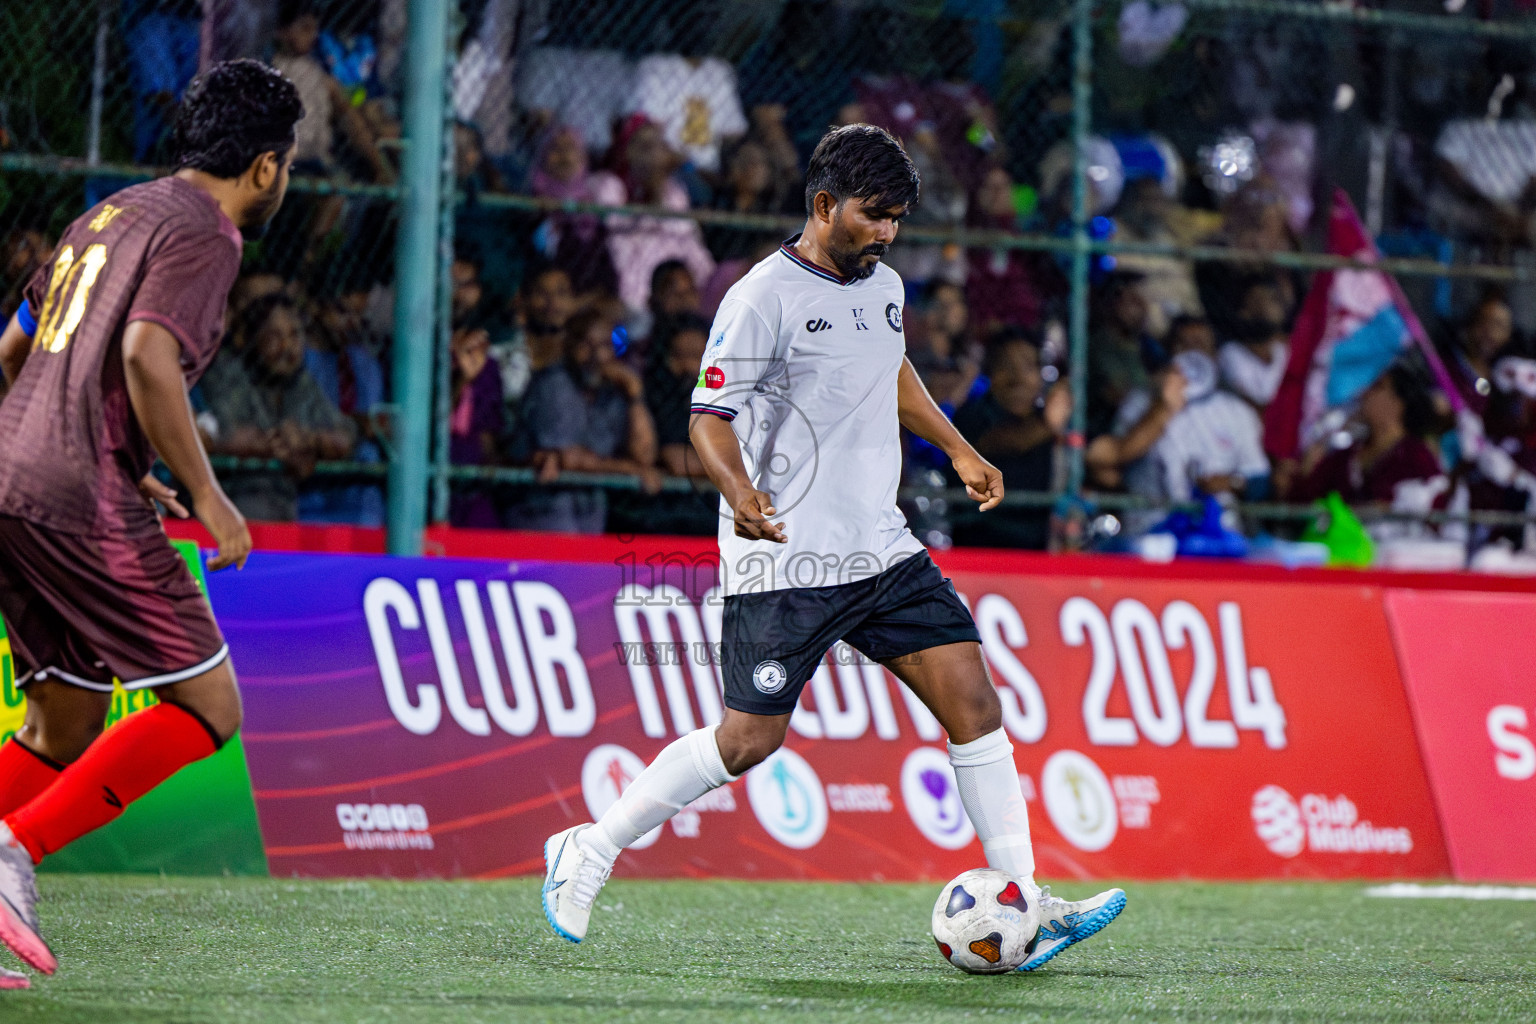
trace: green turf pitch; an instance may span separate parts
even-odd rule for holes
[[[1035,974],[971,978],[941,963],[926,928],[937,886],[615,881],[603,892],[589,941],[578,948],[549,934],[533,880],[487,883],[312,882],[52,875],[43,877],[43,923],[61,962],[61,973],[26,992],[0,992],[0,1023],[87,1022],[91,1024],[329,1022],[727,1022],[1195,1020],[1281,1021],[1536,1020],[1536,904],[1366,898],[1360,885],[1134,884],[1120,921]]]

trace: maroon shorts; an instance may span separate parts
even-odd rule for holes
[[[81,536],[54,531],[22,519],[0,515],[0,607],[12,649],[18,684],[53,678],[88,689],[111,692],[114,675],[129,689],[155,687],[191,678],[213,668],[227,657],[228,649],[206,601],[182,557],[160,532],[131,538]]]

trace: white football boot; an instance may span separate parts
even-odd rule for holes
[[[573,827],[551,837],[545,843],[546,876],[542,894],[542,902],[546,917],[555,932],[570,942],[579,943],[585,937],[595,899],[610,875],[612,867],[593,854],[579,839],[580,833],[591,827],[590,823]]]
[[[1037,903],[1041,912],[1042,922],[1033,949],[1018,971],[1031,971],[1039,968],[1072,945],[1092,936],[1114,921],[1126,906],[1126,894],[1117,887],[1081,901],[1068,901],[1052,895],[1048,886],[1036,890]]]
[[[34,867],[30,855],[4,823],[0,823],[0,941],[22,960],[42,973],[53,974],[57,967],[57,960],[39,933],[36,913],[37,893]]]

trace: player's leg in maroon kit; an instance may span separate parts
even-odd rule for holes
[[[100,734],[110,707],[110,694],[89,690],[45,678],[30,680],[25,688],[27,699],[26,719],[21,729],[0,748],[0,820],[27,804],[49,787],[66,767],[80,756]]]
[[[22,875],[49,854],[117,818],[126,807],[186,765],[214,754],[239,728],[242,710],[233,672],[227,659],[199,676],[155,688],[161,703],[127,718],[97,740],[41,794],[6,817],[0,829],[0,875],[8,868]],[[36,930],[33,906],[8,906],[0,899],[0,940],[24,961],[47,974],[56,969],[56,960]],[[35,901],[35,884],[25,877],[21,889]]]

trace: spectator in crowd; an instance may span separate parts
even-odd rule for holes
[[[499,369],[507,416],[514,418],[533,375],[559,362],[563,354],[563,339],[567,324],[576,308],[576,301],[570,275],[559,265],[547,265],[536,269],[525,277],[516,305],[518,325],[506,339],[492,344],[488,353]]]
[[[1020,328],[1008,328],[991,337],[987,345],[983,368],[989,383],[988,391],[966,403],[953,417],[957,428],[975,445],[977,451],[999,468],[1012,491],[1050,491],[1053,486],[1057,444],[1067,429],[1072,407],[1070,389],[1061,381],[1046,390],[1042,373],[1040,349],[1036,334]],[[1019,547],[1044,550],[1048,536],[1048,509],[1004,506],[983,514],[957,516],[953,525],[953,539],[958,543],[980,546]],[[950,486],[960,486],[950,469]]]
[[[489,356],[490,339],[485,327],[461,322],[454,330],[451,340],[451,409],[449,425],[449,458],[453,465],[491,467],[500,461],[499,443],[504,430],[502,385],[499,367]],[[499,524],[490,486],[476,483],[454,488],[450,508],[450,523],[455,526],[491,529]]]
[[[1059,289],[1054,274],[1039,254],[1017,249],[971,248],[967,253],[968,268],[965,289],[973,323],[984,333],[1007,327],[1039,328],[1048,294]],[[1019,224],[1012,179],[1003,167],[993,167],[986,171],[969,209],[968,219],[970,226],[981,229],[1017,233]]]
[[[1445,482],[1439,461],[1425,440],[1436,422],[1428,390],[1404,364],[1394,365],[1360,396],[1356,419],[1347,432],[1322,438],[1305,453],[1298,478],[1289,486],[1288,500],[1309,502],[1336,491],[1351,505],[1373,504],[1391,507],[1401,498],[1405,484],[1418,485],[1416,491],[1439,480],[1443,491]]]
[[[1289,313],[1279,291],[1268,276],[1247,279],[1237,303],[1231,339],[1221,346],[1218,357],[1222,385],[1250,402],[1261,411],[1273,400],[1287,367],[1290,353],[1288,326]]]
[[[1492,385],[1483,416],[1485,443],[1478,447],[1469,476],[1470,504],[1471,508],[1516,512],[1531,511],[1536,500],[1536,346],[1524,339],[1513,339],[1490,360]],[[1516,548],[1533,549],[1532,529],[1480,527],[1474,539],[1479,544],[1503,538]]]
[[[686,314],[698,314],[700,305],[700,295],[697,282],[687,264],[680,260],[669,260],[657,265],[653,272],[648,305],[650,313],[657,321]]]
[[[484,201],[486,193],[505,191],[499,172],[485,156],[479,131],[475,126],[459,122],[453,128],[458,186],[464,198],[455,210],[454,229],[455,252],[475,263],[488,308],[502,309],[512,299],[522,274],[527,253],[526,222],[515,212],[488,206]]]
[[[1494,390],[1493,379],[1493,363],[1495,356],[1509,344],[1514,335],[1512,312],[1503,292],[1490,290],[1483,294],[1469,312],[1448,352],[1446,360],[1455,388],[1465,404],[1480,417],[1484,414]]]
[[[1091,437],[1108,432],[1128,395],[1135,390],[1147,391],[1150,387],[1150,373],[1160,368],[1166,360],[1162,347],[1147,331],[1148,306],[1140,291],[1141,275],[1117,270],[1109,275],[1093,297],[1093,315],[1090,325],[1088,371],[1088,431]]]
[[[784,178],[777,169],[767,147],[749,137],[730,149],[726,158],[723,180],[715,198],[715,208],[739,214],[783,214],[795,212],[803,205],[803,191],[797,178]],[[761,237],[756,233],[733,226],[720,225],[706,229],[705,237],[714,256],[721,262],[744,258],[758,246]]]
[[[520,447],[530,452],[543,485],[509,508],[503,521],[511,528],[601,533],[607,518],[607,496],[599,489],[557,486],[564,470],[635,475],[647,493],[659,491],[661,477],[656,468],[656,430],[646,405],[642,378],[615,356],[611,338],[616,321],[601,308],[582,312],[568,321],[563,361],[534,373],[524,397]]]
[[[563,268],[576,292],[584,294],[599,291],[612,294],[617,291],[618,279],[609,252],[606,230],[597,215],[557,213],[544,220],[534,232],[533,246],[545,260]],[[588,168],[588,157],[579,129],[572,125],[560,124],[551,129],[540,143],[530,181],[530,190],[535,197],[566,202],[595,202],[594,183]]]
[[[1122,472],[1126,490],[1158,503],[1189,501],[1195,494],[1261,497],[1268,491],[1269,464],[1262,445],[1262,423],[1251,404],[1218,386],[1215,335],[1208,321],[1188,316],[1174,321],[1168,332],[1173,358],[1154,395],[1150,388],[1138,388],[1129,393],[1117,415],[1113,441],[1102,442],[1089,453],[1099,471]]]
[[[245,343],[228,358],[236,361],[217,386],[204,392],[215,433],[213,453],[239,457],[276,460],[282,464],[282,470],[243,472],[225,482],[226,492],[245,516],[254,520],[293,521],[298,517],[298,485],[310,477],[317,461],[350,458],[357,428],[327,397],[305,367],[305,327],[294,301],[279,293],[255,301],[247,307],[237,328]]]
[[[972,342],[970,319],[965,290],[957,285],[940,281],[929,286],[922,315],[915,318],[907,336],[908,355],[920,378],[941,407],[951,413],[965,403],[979,372],[977,348]]]
[[[183,92],[198,70],[202,11],[200,0],[129,0],[123,4],[122,17],[133,97],[134,119],[134,160],[140,163],[156,162],[160,141],[168,130]]]
[[[1149,331],[1160,336],[1175,317],[1187,315],[1199,316],[1203,313],[1193,268],[1189,262],[1175,257],[1137,253],[1122,253],[1115,256],[1120,269],[1141,273],[1144,278],[1141,291],[1149,306]],[[1172,245],[1189,240],[1182,237],[1179,223],[1181,210],[1161,180],[1155,177],[1140,177],[1127,182],[1115,212],[1116,240],[1131,243]]]
[[[722,148],[745,133],[749,126],[738,95],[735,70],[724,61],[714,57],[686,57],[674,54],[652,54],[641,59],[636,67],[632,110],[662,128],[667,144],[707,176],[720,170]]]
[[[521,57],[514,94],[519,105],[525,110],[534,138],[558,124],[574,127],[594,155],[607,152],[614,141],[612,126],[633,101],[634,65],[621,53],[611,50],[580,50],[561,47],[534,47]]]
[[[646,309],[651,275],[657,265],[669,259],[682,260],[697,280],[708,280],[716,264],[705,246],[698,223],[689,220],[645,215],[615,214],[607,218],[610,254],[619,278],[618,296],[632,312]],[[640,114],[629,117],[615,142],[611,171],[594,174],[593,189],[596,200],[606,205],[650,205],[681,212],[690,208],[686,190],[674,173],[678,165],[677,155],[669,149],[659,127]]]
[[[0,244],[0,282],[4,289],[0,294],[0,315],[8,318],[20,305],[23,289],[36,271],[50,259],[55,242],[44,231],[34,227],[17,227]]]
[[[329,401],[353,422],[357,440],[351,459],[364,464],[382,464],[383,457],[380,440],[386,431],[380,420],[386,398],[385,372],[379,357],[380,341],[372,336],[364,316],[369,289],[355,285],[319,303],[304,366]],[[307,521],[336,522],[368,527],[383,527],[385,507],[382,488],[376,483],[343,482],[332,484],[318,479],[300,492],[299,519]]]
[[[293,167],[294,173],[333,176],[339,167],[334,132],[340,126],[351,148],[351,156],[365,168],[371,181],[391,182],[395,173],[377,146],[378,137],[359,112],[347,92],[314,55],[321,31],[313,0],[282,0],[279,7],[277,48],[271,64],[295,83],[306,111],[296,130],[297,147]]]
[[[1229,248],[1267,253],[1294,251],[1300,247],[1289,223],[1289,207],[1285,197],[1270,179],[1261,175],[1237,191],[1225,204],[1223,232],[1213,241]],[[1221,338],[1235,337],[1238,302],[1245,278],[1263,275],[1274,284],[1286,309],[1296,309],[1303,290],[1294,275],[1276,266],[1244,260],[1201,262],[1195,271],[1201,305]]]
[[[655,426],[660,466],[669,476],[706,478],[702,464],[694,452],[688,432],[692,394],[700,374],[711,324],[695,312],[683,312],[659,320],[652,338],[655,358],[645,380],[645,392],[649,409]]]

